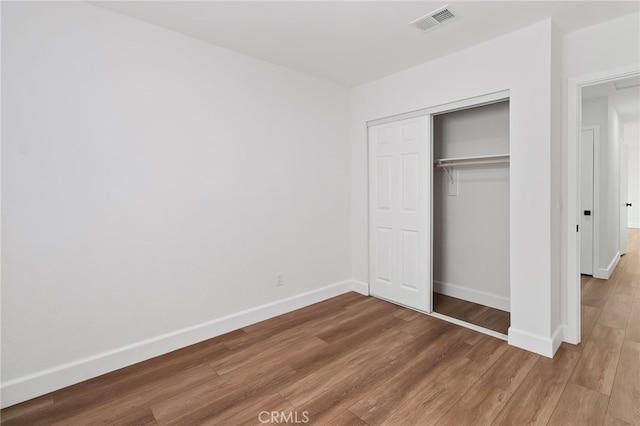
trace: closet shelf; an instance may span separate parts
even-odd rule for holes
[[[510,158],[509,154],[504,154],[502,155],[479,156],[471,157],[447,158],[438,159],[434,163],[435,167],[442,168],[462,166],[487,165],[500,164],[507,164],[510,162]]]

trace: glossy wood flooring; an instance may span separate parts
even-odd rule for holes
[[[464,300],[437,293],[433,294],[433,311],[445,315],[507,335],[510,324],[510,313]]]
[[[325,425],[490,425],[548,424],[553,425],[640,425],[640,251],[638,233],[634,231],[630,240],[631,253],[623,257],[613,277],[609,281],[583,279],[583,343],[577,346],[563,344],[552,360],[509,346],[503,341],[369,297],[351,293],[210,340],[2,410],[2,425],[232,425],[277,423]]]

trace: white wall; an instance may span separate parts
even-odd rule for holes
[[[463,167],[453,169],[457,190],[456,195],[449,195],[449,176],[444,169],[436,169],[434,177],[433,260],[434,291],[507,311],[510,311],[509,230],[509,167],[504,165],[493,166]],[[434,116],[434,159],[475,156],[509,154],[509,106],[508,102],[493,104]]]
[[[569,255],[569,251],[567,233],[575,228],[574,212],[568,212],[566,208],[568,200],[568,117],[568,78],[585,76],[604,71],[617,69],[640,64],[640,14],[636,13],[565,35],[563,42],[563,83],[562,94],[563,98],[562,119],[562,159],[563,169],[561,181],[554,181],[555,186],[561,184],[563,212],[561,247],[561,276],[564,278],[562,282],[562,315],[561,320],[564,325],[568,323],[567,313],[569,301],[567,299],[567,283],[574,278],[568,278],[567,266]]]
[[[565,35],[563,42],[564,62],[564,73],[567,78],[613,69],[624,66],[638,63],[640,55],[640,14],[636,13],[573,32]]]
[[[628,146],[628,197],[626,202],[633,204],[628,209],[628,227],[640,228],[640,122],[637,121],[623,124],[623,140]]]
[[[507,89],[510,89],[510,149],[511,153],[510,180],[510,240],[511,326],[509,337],[511,343],[542,353],[551,354],[559,342],[557,324],[552,323],[551,304],[551,159],[551,21],[544,21],[487,42],[353,89],[351,114],[352,198],[352,260],[354,279],[368,281],[367,223],[361,219],[367,215],[367,154],[366,121],[394,115]]]
[[[180,339],[180,332],[258,307],[325,288],[350,278],[349,201],[349,92],[343,88],[79,2],[51,3],[2,3],[2,114],[2,217],[2,372],[4,405],[108,370],[194,341],[192,337]],[[132,352],[106,366],[93,364],[120,351]],[[167,336],[169,343],[148,350],[143,346]],[[277,272],[284,272],[285,285],[275,287]],[[46,376],[64,373],[48,382]]]
[[[609,215],[605,233],[607,246],[603,247],[606,251],[602,260],[609,259],[609,263],[602,265],[608,273],[612,273],[614,265],[616,265],[620,255],[621,228],[620,213],[621,206],[620,193],[620,184],[621,138],[622,134],[619,116],[610,100],[608,103],[608,114],[609,126],[608,145],[609,155],[607,169],[607,180],[606,185],[608,193],[606,198],[608,203]]]

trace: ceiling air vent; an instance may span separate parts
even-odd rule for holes
[[[442,25],[442,24],[451,22],[459,18],[450,7],[446,5],[427,14],[409,23],[414,26],[419,30],[423,32],[428,32]]]

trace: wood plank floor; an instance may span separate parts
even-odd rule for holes
[[[578,346],[563,344],[552,360],[509,346],[503,341],[369,297],[351,293],[167,354],[5,409],[0,413],[2,425],[221,425],[268,424],[359,425],[513,425],[536,424],[565,425],[640,425],[640,231],[632,230],[629,238],[630,252],[622,258],[612,278],[606,281],[583,277],[582,343]]]
[[[510,313],[508,312],[456,298],[437,293],[433,293],[433,310],[438,313],[495,331],[507,335],[510,324]]]

